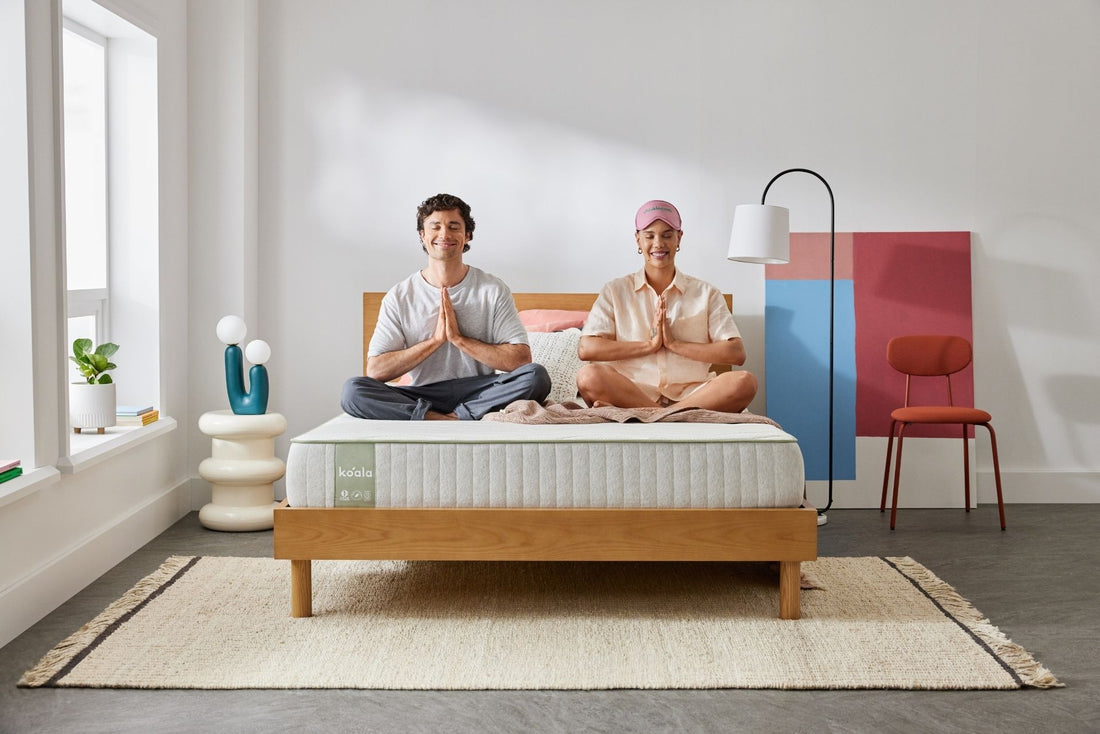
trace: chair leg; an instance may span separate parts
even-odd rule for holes
[[[901,424],[897,434],[897,446],[896,461],[894,473],[894,477],[891,518],[890,523],[890,530],[895,530],[899,486],[904,432],[908,424],[903,422]]]
[[[965,511],[969,514],[971,507],[971,500],[969,476],[968,432],[968,424],[962,424],[963,453],[964,463],[964,489]]]
[[[985,426],[988,430],[990,434],[994,470],[1000,521],[1002,531],[1006,529],[1006,525],[1004,509],[1003,497],[998,455],[995,432],[991,425],[986,422]]]
[[[887,492],[890,473],[890,467],[894,434],[897,424],[896,420],[892,422],[888,439],[888,443],[885,464],[880,506],[880,512],[884,512],[886,504]]]

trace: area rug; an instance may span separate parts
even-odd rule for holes
[[[1060,686],[1055,677],[1003,634],[948,585],[911,558],[823,558],[802,566],[814,589],[802,592],[802,620],[778,620],[778,568],[758,563],[313,562],[314,616],[295,620],[289,616],[289,562],[265,558],[172,557],[108,609],[56,647],[21,679],[19,686],[133,688],[591,689],[710,688],[842,689],[861,688],[938,689],[1004,689]]]

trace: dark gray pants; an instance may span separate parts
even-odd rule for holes
[[[509,373],[451,379],[431,384],[412,386],[393,386],[368,377],[354,377],[347,380],[342,389],[341,407],[348,414],[359,418],[385,420],[423,420],[426,413],[430,410],[440,413],[453,413],[461,420],[478,420],[487,413],[499,409],[516,400],[544,400],[551,390],[551,381],[545,368],[535,363],[529,363]]]

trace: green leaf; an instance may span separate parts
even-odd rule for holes
[[[73,355],[68,358],[75,363],[84,377],[91,383],[97,383],[96,377],[107,371],[118,367],[108,359],[120,349],[117,344],[109,342],[102,344],[92,352],[92,340],[87,338],[80,338],[73,341]],[[98,379],[98,384],[110,384],[114,380],[104,375]]]
[[[105,357],[105,358],[110,357],[118,351],[119,347],[117,344],[108,342],[100,345],[95,351],[96,354]]]
[[[83,376],[90,381],[95,376],[95,371],[87,363],[86,358],[82,356],[80,359],[70,356],[69,358],[77,367],[82,376]]]

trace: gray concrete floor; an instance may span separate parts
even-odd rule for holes
[[[927,566],[966,597],[1010,638],[1024,647],[1066,684],[1065,689],[997,692],[661,690],[486,692],[312,691],[180,691],[17,689],[18,678],[55,644],[88,621],[169,555],[271,555],[271,533],[222,533],[204,530],[193,512],[0,651],[0,732],[456,732],[811,732],[1100,732],[1100,670],[1096,664],[1100,630],[1097,527],[1100,522],[1099,505],[1009,505],[1007,532],[998,530],[995,507],[985,506],[966,515],[962,510],[901,510],[896,531],[889,531],[888,518],[873,510],[834,510],[819,535],[819,555],[908,555]]]

